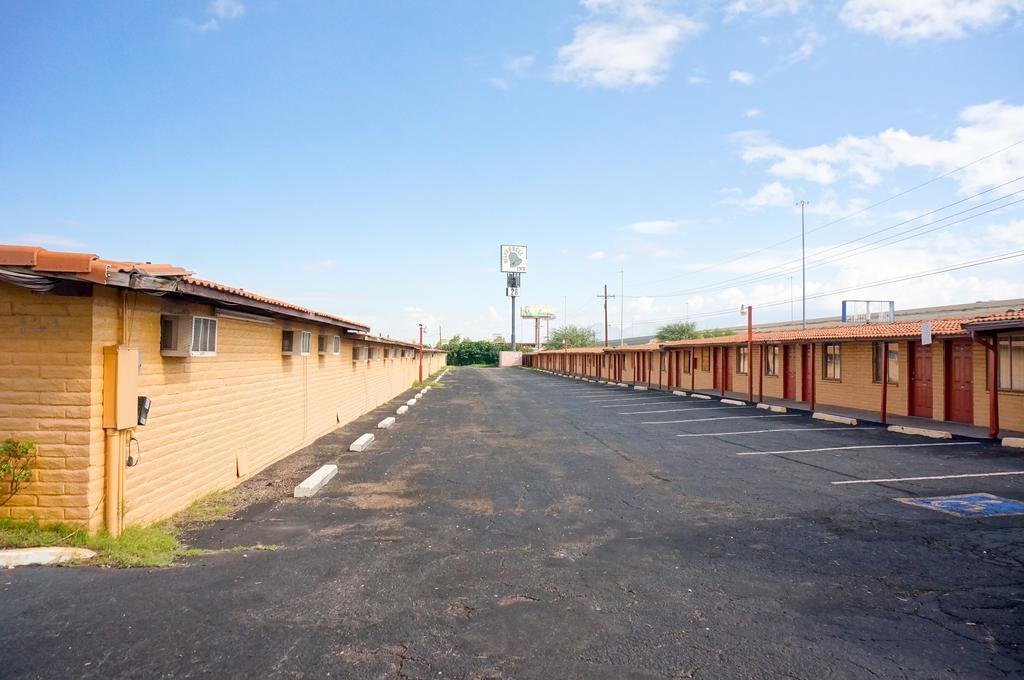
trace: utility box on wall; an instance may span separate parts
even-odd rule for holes
[[[103,427],[123,430],[136,427],[138,423],[139,411],[138,395],[139,353],[137,349],[125,346],[109,346],[104,348],[103,401]]]

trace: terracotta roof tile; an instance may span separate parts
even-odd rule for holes
[[[352,327],[361,331],[369,331],[369,326],[342,317],[317,311],[236,288],[194,277],[189,270],[169,264],[108,260],[101,259],[96,254],[49,251],[39,247],[0,244],[0,266],[11,266],[24,267],[43,274],[63,274],[99,285],[110,285],[111,274],[134,274],[165,279],[188,286],[226,293],[276,307]],[[198,292],[190,290],[194,295]]]

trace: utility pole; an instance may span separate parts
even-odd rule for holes
[[[805,234],[805,207],[810,203],[806,200],[802,200],[797,203],[801,209],[801,236],[802,258],[802,328],[806,330],[806,257]]]
[[[609,295],[607,284],[604,284],[604,291],[603,295],[598,295],[599,298],[604,298],[604,347],[609,347],[608,330],[608,301],[609,297],[614,298],[614,295]]]
[[[624,346],[624,270],[620,270],[620,342],[620,346]]]

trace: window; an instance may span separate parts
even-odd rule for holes
[[[373,361],[377,361],[381,359],[381,348],[377,347],[370,347],[369,350],[369,359]]]
[[[661,351],[660,365],[661,371],[666,371],[667,367],[666,362],[667,354]]]
[[[898,347],[895,343],[889,343],[888,358],[888,370],[887,383],[894,385],[899,383]],[[883,369],[882,359],[884,352],[884,348],[885,343],[875,343],[873,347],[873,382],[877,383],[881,383],[882,379]]]
[[[191,356],[212,356],[216,354],[217,336],[217,327],[218,323],[216,319],[205,317],[193,317]]]
[[[737,363],[737,373],[744,374],[748,373],[748,347],[737,347],[736,355]]]
[[[781,346],[775,345],[764,346],[764,373],[768,376],[775,376],[779,375],[778,371]]]
[[[352,349],[352,361],[363,361],[368,360],[369,356],[369,351],[367,347],[363,346],[354,346]]]
[[[311,353],[312,333],[308,331],[301,331],[301,339],[300,355],[305,356],[309,355]]]
[[[823,379],[830,380],[841,380],[841,353],[839,344],[831,343],[827,343],[822,346],[823,360],[822,364],[823,372]]]
[[[711,369],[711,352],[710,348],[701,348],[701,370],[708,373]]]
[[[1024,334],[1005,334],[998,336],[998,366],[999,370],[998,381],[999,390],[1010,391],[1024,391]]]
[[[692,373],[692,360],[691,362],[692,350],[686,350],[682,353],[683,363],[683,373]]]
[[[284,330],[282,333],[282,354],[293,354],[295,345],[295,331],[289,330]]]
[[[334,336],[322,334],[318,334],[318,354],[323,355],[336,355],[340,353],[340,336],[334,335]]]

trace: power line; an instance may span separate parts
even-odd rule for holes
[[[847,220],[913,192],[970,167],[1007,151],[1024,143],[1024,138],[1015,142],[919,184],[807,231],[808,235]],[[798,236],[793,236],[760,249],[733,258],[710,264],[702,268],[657,280],[646,282],[639,285],[651,285],[688,276],[706,271],[722,265],[729,264],[767,251],[798,239]]]
[[[845,242],[827,248],[815,254],[807,268],[818,267],[866,252],[914,238],[970,220],[1018,204],[1021,200],[1009,202],[946,224],[932,226],[937,224],[993,204],[1004,201],[1008,198],[1024,193],[1024,188],[938,219],[859,246],[853,250],[830,257],[821,257],[826,253],[838,250],[862,240],[916,221],[1022,179],[1024,175],[1013,180],[958,201],[951,203]],[[786,269],[781,268],[801,261],[801,258],[795,258],[757,272],[746,274],[710,284],[672,293],[626,297],[646,297],[655,298],[678,297],[699,293],[710,292],[740,285],[754,283],[795,273],[798,268]],[[875,248],[867,247],[879,243],[884,244]],[[902,238],[896,238],[906,234],[911,234]]]
[[[954,264],[943,267],[887,279],[874,281],[847,287],[825,291],[807,296],[807,299],[818,299],[832,295],[906,281],[993,263],[1024,257],[1024,250],[1018,250],[978,259]],[[712,318],[736,314],[736,309],[723,309],[691,314],[689,318]],[[763,308],[785,305],[789,304],[789,298],[780,300],[752,303],[754,307]],[[676,320],[680,317],[676,316],[654,318],[635,323],[658,321]]]

